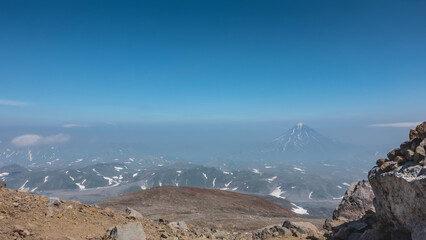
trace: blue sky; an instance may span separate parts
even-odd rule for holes
[[[0,1],[0,124],[42,124],[53,125],[72,124],[174,122],[231,121],[320,121],[348,119],[367,124],[422,121],[426,119],[426,110],[423,103],[426,77],[426,1],[16,1]]]

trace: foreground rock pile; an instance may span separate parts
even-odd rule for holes
[[[379,159],[377,166],[370,170],[368,177],[376,197],[374,203],[377,213],[378,220],[391,229],[411,232],[412,239],[417,240],[426,239],[426,169],[425,165],[426,135],[426,122],[422,122],[415,130],[411,130],[409,136],[410,140],[401,144],[400,148],[395,149],[388,153],[388,159],[384,161]]]
[[[298,222],[294,223],[286,221],[283,225],[269,227],[254,231],[236,232],[213,228],[195,226],[182,221],[170,222],[164,219],[153,221],[145,218],[136,210],[129,208],[122,212],[114,211],[108,208],[102,208],[95,205],[88,205],[73,201],[64,201],[57,198],[49,198],[42,196],[5,188],[5,184],[3,182],[0,189],[0,239],[27,240],[88,240],[151,240],[172,239],[176,240],[195,239],[225,239],[229,240],[270,239],[324,239],[313,224],[305,222]]]
[[[411,166],[414,163],[425,167],[426,161],[425,157],[426,147],[426,122],[424,122],[415,128],[417,129],[411,129],[409,135],[410,140],[405,142],[400,145],[400,148],[397,148],[391,151],[387,154],[388,159],[384,159],[384,158],[377,160],[376,164],[380,169],[381,172],[388,172],[406,164],[406,163],[410,163]]]
[[[388,159],[377,159],[377,166],[373,167],[368,174],[369,184],[365,181],[355,183],[348,189],[341,204],[335,211],[332,219],[325,220],[325,228],[329,230],[333,239],[366,240],[426,240],[426,172],[425,161],[426,139],[426,121],[415,128],[411,130],[409,136],[410,140],[401,144],[399,148],[393,150],[387,154]],[[374,208],[369,208],[370,204],[374,204]],[[372,189],[374,195],[370,195]]]

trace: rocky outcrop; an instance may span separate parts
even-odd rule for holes
[[[253,233],[252,240],[276,239],[280,239],[282,238],[286,239],[291,237],[296,238],[308,239],[317,240],[326,240],[322,232],[319,232],[317,227],[311,223],[307,222],[292,222],[285,220],[281,227],[277,225],[273,226],[264,228]]]
[[[376,197],[374,203],[379,221],[385,226],[391,229],[411,232],[411,238],[414,240],[426,239],[426,174],[425,161],[426,139],[426,122],[422,122],[415,130],[411,130],[409,135],[410,140],[401,144],[399,148],[395,149],[388,153],[388,159],[379,159],[376,166],[370,170],[368,177],[374,193]]]
[[[365,180],[357,182],[353,182],[347,190],[340,204],[333,213],[333,220],[339,220],[337,219],[346,220],[351,220],[349,221],[357,220],[363,217],[367,213],[374,213],[375,209],[373,204],[374,194],[371,187],[370,183]]]
[[[324,225],[325,229],[329,230],[334,239],[367,240],[415,240],[426,239],[426,169],[425,165],[426,135],[426,122],[422,122],[415,130],[411,130],[409,136],[410,140],[401,144],[399,148],[393,150],[387,154],[387,158],[377,159],[377,166],[373,167],[368,174],[369,184],[365,181],[354,183],[350,186],[340,204],[333,214],[333,219],[327,219]]]

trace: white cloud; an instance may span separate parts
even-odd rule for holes
[[[0,105],[16,106],[26,106],[30,104],[27,102],[16,101],[10,100],[0,99]]]
[[[19,147],[23,147],[39,145],[52,144],[67,142],[70,138],[68,135],[61,134],[51,135],[44,137],[40,135],[30,134],[26,134],[13,138],[11,142],[14,146]]]
[[[88,125],[79,124],[69,123],[68,124],[64,124],[63,127],[66,128],[81,127],[88,127]]]
[[[408,127],[413,128],[420,124],[422,122],[398,122],[396,123],[386,123],[372,124],[368,126],[371,127],[401,127],[406,128]]]

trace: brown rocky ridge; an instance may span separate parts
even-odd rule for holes
[[[172,222],[163,218],[152,220],[146,218],[135,209],[127,208],[123,211],[118,211],[93,205],[82,204],[75,201],[64,201],[57,198],[49,198],[9,189],[2,187],[0,191],[0,240],[17,240],[30,239],[39,240],[80,240],[84,239],[101,240],[112,240],[177,239],[231,239],[235,240],[254,239],[323,239],[315,225],[305,221],[285,221],[281,217],[281,223],[249,231],[232,231],[219,226],[212,228],[205,227],[178,221]]]
[[[187,187],[163,186],[122,195],[97,203],[103,207],[107,207],[119,211],[124,211],[128,206],[140,212],[144,216],[151,219],[165,218],[171,221],[175,221],[182,220],[186,222],[210,228],[220,226],[229,230],[250,230],[273,224],[282,223],[284,218],[300,218],[300,216],[286,208],[263,199],[259,197],[227,191],[219,190]]]

